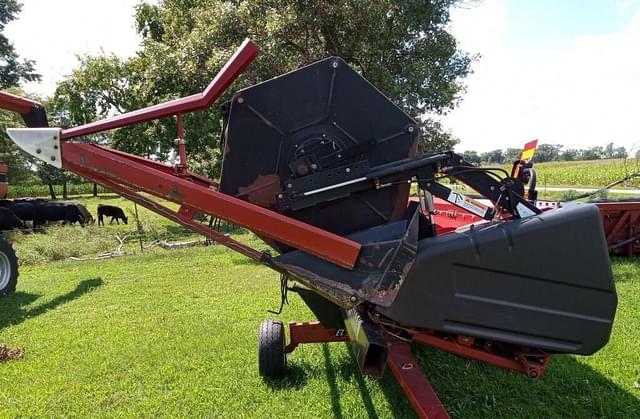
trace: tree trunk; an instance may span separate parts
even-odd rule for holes
[[[68,199],[67,183],[66,178],[63,182],[63,199],[66,200]]]
[[[56,196],[53,186],[54,185],[50,182],[48,182],[49,190],[51,197],[52,200],[56,200],[57,199]]]
[[[97,185],[94,181],[93,186],[93,197],[97,197],[98,195],[98,190]]]

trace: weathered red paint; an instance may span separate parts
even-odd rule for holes
[[[285,348],[285,353],[290,353],[294,351],[299,344],[308,343],[323,343],[349,341],[349,338],[346,329],[326,329],[319,321],[301,323],[299,322],[289,322],[290,339],[289,343]]]
[[[8,110],[22,114],[26,114],[30,112],[37,107],[42,107],[41,103],[22,97],[18,96],[5,92],[0,91],[0,108]]]
[[[98,176],[88,172],[78,172],[82,176],[94,176],[93,180],[98,183],[128,199],[175,222],[183,225],[229,248],[255,260],[260,261],[262,257],[262,253],[241,243],[236,241],[225,235],[198,222],[193,220],[194,210],[185,206],[181,206],[178,212],[172,210],[161,204],[143,196],[131,189],[103,177]]]
[[[445,234],[464,226],[475,222],[484,221],[484,219],[473,214],[449,202],[436,197],[434,197],[434,213],[432,214],[432,220],[435,225],[437,235]],[[416,197],[411,197],[409,202],[418,202],[420,198]],[[430,214],[424,214],[428,216]]]
[[[609,250],[611,254],[631,256],[640,253],[640,201],[631,202],[627,201],[615,202],[600,202],[596,203],[600,211],[604,232],[609,246]],[[618,247],[619,243],[624,243]]]
[[[418,417],[422,419],[448,419],[449,415],[439,399],[435,391],[425,376],[413,354],[409,343],[387,334],[389,354],[387,364],[396,378],[412,406]]]
[[[232,57],[220,71],[209,85],[203,92],[120,115],[62,131],[61,138],[62,140],[105,131],[121,127],[167,117],[178,114],[200,110],[211,106],[252,61],[258,54],[258,48],[251,40],[246,39]]]
[[[3,163],[0,163],[0,199],[5,199],[7,195],[8,191],[8,184],[7,180],[8,170],[8,165]]]
[[[541,377],[548,363],[549,355],[539,350],[529,351],[514,348],[509,357],[493,352],[488,348],[481,348],[475,345],[473,337],[458,336],[455,340],[438,336],[427,332],[419,332],[413,335],[414,341],[420,344],[432,346],[455,354],[491,364],[499,367],[513,370],[524,374],[531,378],[537,378]],[[541,362],[535,362],[531,360],[534,358],[541,359]]]
[[[166,172],[162,167],[158,170],[156,163],[143,163],[138,159],[132,159],[115,152],[106,147],[100,147],[90,144],[64,142],[60,145],[64,168],[100,183],[100,180],[107,179],[116,184],[125,185],[132,190],[144,191],[160,198],[191,207],[208,214],[221,218],[248,229],[261,236],[282,242],[348,269],[352,269],[357,260],[361,245],[350,240],[302,222],[222,193],[193,181]]]
[[[120,156],[133,162],[136,162],[146,166],[170,175],[179,174],[175,166],[170,165],[117,150],[106,147],[95,145],[95,147],[101,148],[109,152]],[[217,189],[218,184],[209,178],[187,171],[183,171],[181,175],[183,177],[191,180],[206,187]]]

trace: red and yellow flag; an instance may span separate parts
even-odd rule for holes
[[[520,160],[527,161],[531,160],[534,156],[538,141],[537,139],[536,139],[525,144],[524,148],[521,154]]]

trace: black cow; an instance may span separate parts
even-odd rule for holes
[[[17,228],[24,228],[25,226],[24,222],[17,217],[9,208],[4,207],[0,207],[0,231],[16,229]]]
[[[78,208],[84,219],[84,223],[87,224],[94,224],[95,222],[94,218],[84,205],[78,202],[74,201],[55,201],[58,203],[63,203],[68,205],[72,205]]]
[[[128,219],[124,212],[121,208],[115,206],[105,205],[99,204],[97,208],[98,220],[98,225],[104,225],[104,216],[111,217],[110,224],[112,224],[114,220],[119,224],[119,219],[123,220],[124,224],[128,224]]]
[[[49,222],[54,222],[61,221],[66,224],[69,223],[73,224],[77,222],[84,227],[84,225],[87,221],[82,213],[75,204],[62,202],[44,202],[36,205],[39,219]]]
[[[43,202],[39,201],[30,201],[22,200],[15,202],[3,202],[1,206],[7,208],[13,212],[18,218],[24,222],[27,221],[32,221],[34,229],[43,224],[47,220],[40,214],[39,207]]]

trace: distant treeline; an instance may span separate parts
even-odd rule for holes
[[[596,146],[585,149],[568,148],[564,150],[564,146],[559,144],[539,144],[535,154],[534,161],[538,163],[552,161],[596,160],[603,159],[609,159],[626,158],[628,155],[625,147],[616,147],[612,142],[604,147]],[[463,156],[469,162],[478,164],[482,163],[497,164],[508,164],[520,158],[522,148],[508,148],[506,149],[497,149],[492,151],[481,153],[474,151],[464,151]]]

